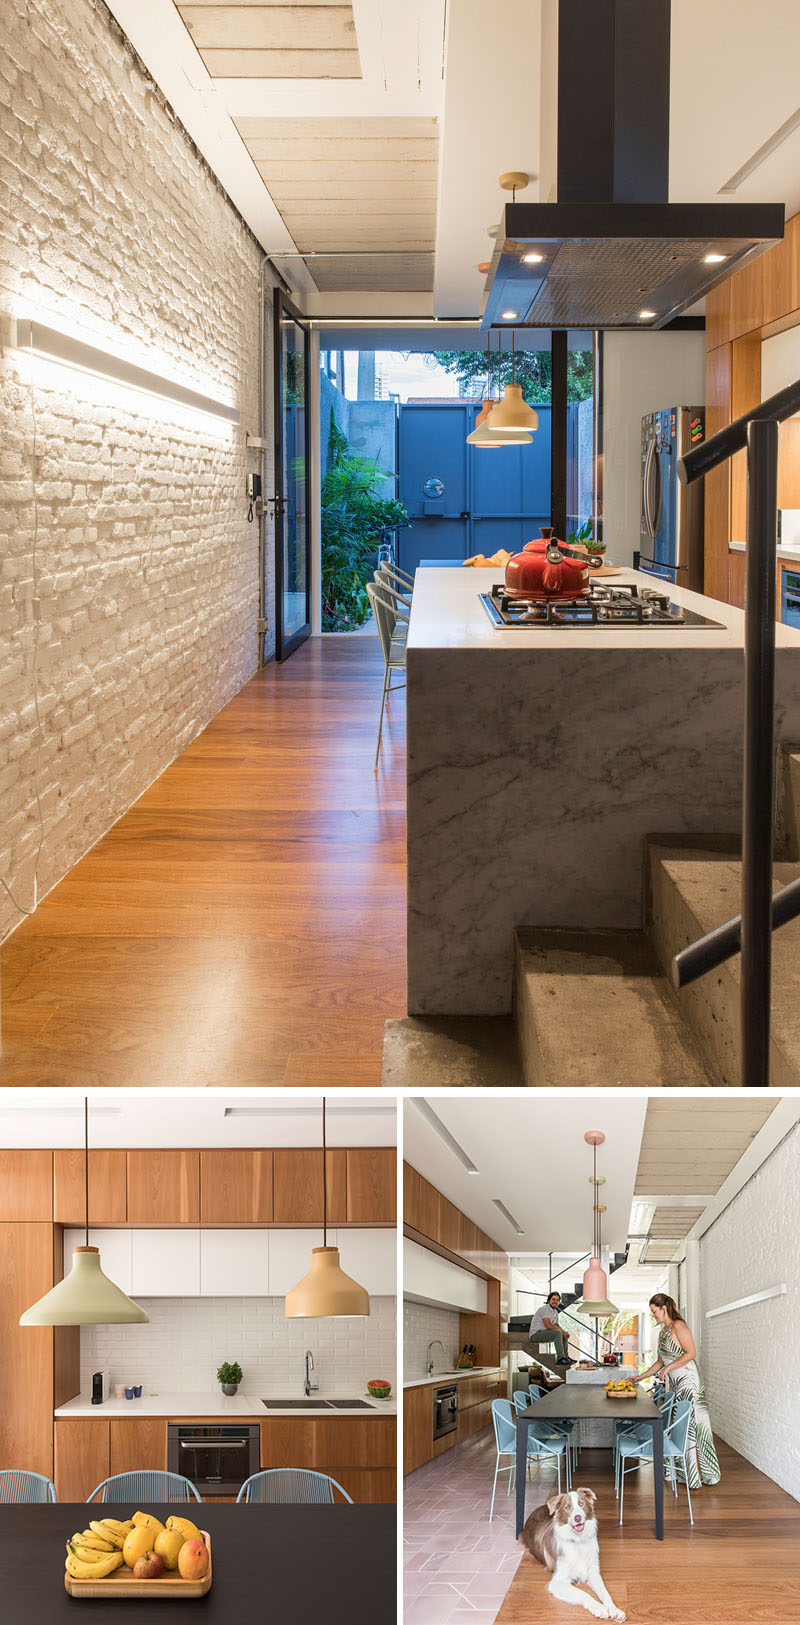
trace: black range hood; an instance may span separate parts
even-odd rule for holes
[[[784,204],[668,203],[670,0],[560,0],[558,29],[557,202],[506,204],[488,277],[483,326],[522,325],[553,328],[662,328],[728,275],[784,237]]]

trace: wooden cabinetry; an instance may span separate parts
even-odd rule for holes
[[[110,1474],[109,1422],[81,1417],[64,1417],[55,1419],[55,1471],[54,1480],[59,1502],[85,1502],[94,1489]]]
[[[273,1152],[264,1149],[224,1150],[200,1151],[200,1223],[212,1225],[269,1225],[273,1218]]]
[[[392,1416],[363,1419],[356,1417],[271,1417],[261,1421],[261,1469],[276,1467],[298,1467],[323,1472],[337,1480],[355,1501],[388,1503],[396,1498],[396,1418]]]
[[[432,1384],[404,1389],[403,1408],[403,1438],[404,1450],[403,1471],[406,1475],[433,1458],[433,1423]]]
[[[0,1221],[51,1221],[53,1212],[52,1169],[52,1152],[48,1150],[15,1150],[0,1150]]]
[[[200,1217],[200,1197],[199,1152],[195,1150],[138,1150],[127,1152],[127,1221],[131,1226],[198,1224]]]
[[[443,1380],[404,1389],[403,1412],[404,1426],[403,1430],[404,1450],[403,1471],[406,1475],[453,1446],[463,1442],[491,1424],[491,1404],[506,1391],[501,1372],[493,1370],[460,1379],[457,1384],[459,1413],[457,1431],[437,1441],[433,1440],[433,1391]]]
[[[323,1219],[323,1195],[322,1158],[319,1149],[276,1149],[273,1154],[273,1216],[275,1224],[294,1225],[320,1225]],[[347,1222],[347,1153],[343,1148],[327,1151],[327,1216],[329,1224]]]
[[[125,1151],[95,1150],[89,1152],[89,1220],[92,1225],[106,1225],[125,1224],[127,1220],[127,1172]],[[79,1150],[54,1150],[53,1155],[53,1217],[55,1222],[75,1226],[85,1222],[85,1191],[84,1151]]]
[[[347,1222],[351,1224],[375,1225],[396,1223],[396,1152],[393,1147],[349,1148],[346,1153],[347,1203]]]
[[[439,1203],[439,1219],[437,1240],[451,1252],[459,1253],[460,1241],[460,1211],[447,1199],[440,1194]]]
[[[141,1417],[129,1420],[114,1418],[110,1420],[109,1461],[109,1474],[115,1474],[149,1469],[165,1471],[167,1467],[167,1420],[160,1418]],[[95,1424],[89,1420],[86,1425],[91,1427]]]
[[[26,1468],[53,1477],[53,1426],[54,1336],[52,1328],[19,1327],[19,1316],[54,1285],[52,1226],[44,1222],[0,1223],[0,1437],[0,1468]]]

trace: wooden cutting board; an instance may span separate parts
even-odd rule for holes
[[[102,1599],[106,1601],[123,1601],[131,1599],[162,1599],[189,1600],[202,1597],[209,1591],[212,1583],[212,1562],[210,1533],[200,1530],[209,1554],[209,1568],[202,1580],[194,1581],[185,1580],[176,1572],[166,1572],[157,1579],[136,1579],[131,1570],[124,1566],[105,1578],[96,1580],[77,1580],[65,1572],[65,1589],[73,1597],[79,1599]]]
[[[590,569],[590,581],[597,577],[619,576],[624,573],[621,567],[610,565],[602,565],[602,566]]]

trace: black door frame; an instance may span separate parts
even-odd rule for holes
[[[274,410],[275,524],[275,657],[278,662],[285,660],[310,636],[312,628],[312,582],[310,447],[310,327],[308,321],[280,289],[276,287],[273,302]],[[284,488],[283,471],[283,399],[282,322],[285,316],[290,317],[304,333],[304,406],[305,520],[306,585],[306,620],[303,626],[286,639],[283,634],[283,553],[288,495]]]

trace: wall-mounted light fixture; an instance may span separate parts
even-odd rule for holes
[[[239,423],[239,412],[235,408],[62,332],[36,320],[19,319],[11,325],[9,341],[11,347],[95,377],[106,378],[134,390],[175,402],[190,409],[216,417],[235,425]]]

